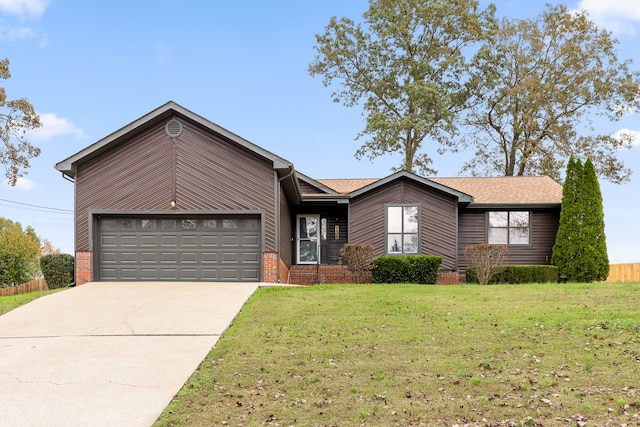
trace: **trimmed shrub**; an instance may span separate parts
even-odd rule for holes
[[[489,283],[494,284],[500,283],[513,284],[540,283],[558,283],[558,267],[549,265],[527,265],[525,266],[506,266],[503,271],[495,274],[491,279]],[[467,283],[479,283],[475,267],[469,267],[466,272],[466,279]]]
[[[74,276],[74,257],[69,254],[48,254],[50,255],[45,255],[40,258],[40,267],[49,289],[54,289],[64,287],[73,282]]]
[[[440,269],[442,262],[442,257],[426,255],[407,255],[405,256],[384,256],[376,258],[373,262],[372,274],[374,283],[406,283],[435,284],[438,278]]]

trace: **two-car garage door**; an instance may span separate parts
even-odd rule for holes
[[[98,280],[107,281],[139,280],[228,281],[259,281],[261,269],[261,223],[259,215],[216,215],[202,216],[132,215],[128,216],[99,216],[96,224],[97,234],[96,239]]]

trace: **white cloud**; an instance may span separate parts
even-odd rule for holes
[[[2,184],[2,189],[13,189],[23,191],[28,191],[32,190],[38,186],[36,182],[24,177],[21,177],[17,179],[15,186],[11,186],[8,181],[5,180]]]
[[[578,10],[586,10],[589,14],[590,19],[600,26],[615,33],[635,35],[637,26],[640,22],[640,8],[638,4],[638,0],[580,0],[577,6]]]
[[[611,135],[616,138],[623,138],[627,140],[631,141],[632,145],[635,146],[640,147],[640,130],[632,130],[624,128]]]
[[[84,131],[69,120],[65,118],[61,118],[52,113],[39,113],[40,118],[42,125],[41,127],[28,132],[27,137],[29,139],[39,141],[46,141],[59,136],[71,135],[76,139],[80,139],[86,137]]]
[[[0,26],[0,40],[7,42],[15,40],[24,39],[35,38],[36,36],[35,32],[31,29],[27,27],[12,27]]]
[[[16,16],[25,19],[37,19],[41,17],[45,11],[49,3],[49,0],[0,0],[0,12]]]

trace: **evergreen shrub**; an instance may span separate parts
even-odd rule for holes
[[[46,282],[49,289],[63,288],[73,282],[74,278],[74,257],[69,254],[50,254],[40,257],[40,266]]]

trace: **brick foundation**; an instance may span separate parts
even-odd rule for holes
[[[465,282],[462,279],[461,272],[454,270],[442,270],[437,280],[436,284],[443,285],[459,284]]]
[[[92,253],[88,251],[84,252],[78,251],[75,255],[75,280],[76,286],[84,284],[92,281]]]
[[[287,263],[280,259],[280,282],[283,283],[288,283],[289,276],[290,272],[290,268],[287,264]]]
[[[329,283],[354,283],[353,277],[345,265],[317,265],[291,265],[289,273],[289,284],[309,285]],[[370,274],[364,278],[363,282],[368,283],[372,282]]]
[[[278,254],[274,252],[263,252],[263,268],[262,281],[269,283],[276,283],[278,280]]]

